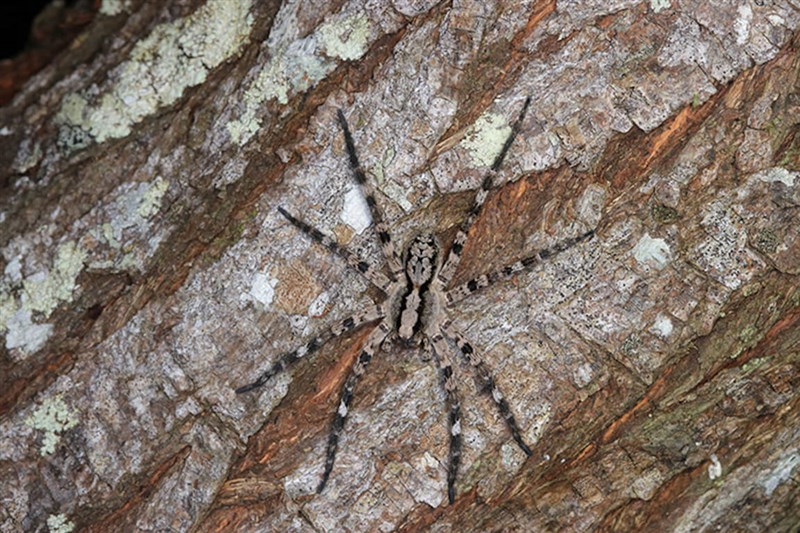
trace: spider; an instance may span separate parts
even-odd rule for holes
[[[448,286],[458,266],[468,233],[493,187],[493,179],[519,131],[531,101],[528,96],[499,154],[494,160],[474,198],[469,214],[461,224],[444,261],[444,250],[436,236],[429,232],[420,232],[410,240],[401,256],[397,253],[373,188],[359,162],[351,132],[342,110],[337,110],[338,121],[343,133],[351,171],[366,199],[385,264],[383,269],[376,268],[319,230],[279,206],[278,211],[296,228],[340,258],[362,275],[385,296],[383,300],[334,324],[292,351],[283,354],[253,382],[236,389],[239,394],[258,388],[302,358],[315,352],[331,339],[365,325],[376,323],[353,364],[339,394],[339,405],[331,423],[327,444],[324,470],[315,492],[322,493],[333,469],[341,433],[353,399],[355,386],[376,353],[397,341],[405,347],[420,346],[432,353],[438,367],[448,406],[450,439],[447,478],[448,501],[451,505],[456,497],[455,484],[461,457],[462,437],[460,400],[451,360],[451,343],[474,371],[483,392],[489,394],[517,445],[528,457],[533,453],[522,437],[511,408],[479,354],[450,319],[448,311],[457,303],[472,294],[497,282],[510,279],[540,262],[593,237],[593,230],[565,240],[513,263],[497,271],[482,275],[454,287]]]

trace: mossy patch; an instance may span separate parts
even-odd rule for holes
[[[651,215],[655,222],[662,224],[669,224],[679,219],[680,215],[677,210],[661,203],[656,203],[651,206]]]

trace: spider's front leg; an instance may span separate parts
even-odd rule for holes
[[[374,187],[367,179],[359,161],[351,133],[343,111],[339,108],[337,115],[339,123],[344,135],[348,158],[352,173],[365,198],[370,211],[376,233],[379,239],[382,251],[394,281],[399,279],[403,269],[398,255],[395,249],[385,220],[383,211],[376,200]]]
[[[347,264],[358,272],[377,288],[386,293],[390,290],[391,283],[387,277],[380,271],[371,266],[357,255],[341,245],[338,244],[335,239],[326,235],[321,231],[299,218],[294,216],[280,206],[277,210],[293,225],[314,241],[328,249],[329,251],[345,260]]]
[[[288,368],[302,358],[317,351],[322,346],[330,340],[363,325],[383,318],[385,314],[382,306],[378,304],[366,310],[346,318],[335,323],[320,334],[313,337],[297,349],[283,354],[265,371],[252,383],[239,387],[234,391],[238,394],[244,393],[263,386],[268,380]]]
[[[511,279],[518,274],[524,271],[529,270],[541,262],[569,249],[582,242],[592,239],[595,234],[594,229],[580,235],[563,240],[548,248],[542,249],[529,256],[488,274],[481,275],[453,288],[446,292],[445,299],[447,305],[451,305],[465,298],[475,292],[499,282]]]
[[[476,193],[472,207],[467,217],[461,224],[455,237],[448,256],[438,273],[438,277],[441,287],[447,287],[453,276],[458,266],[463,248],[467,240],[467,235],[471,227],[479,215],[489,192],[494,187],[494,176],[499,169],[520,129],[525,116],[531,102],[531,97],[527,97],[518,117],[512,126],[511,131],[503,146],[483,180],[480,188]]]

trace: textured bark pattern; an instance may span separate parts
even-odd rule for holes
[[[36,74],[0,112],[0,263],[0,330],[6,337],[0,356],[0,531],[450,531],[795,531],[800,523],[800,118],[800,5],[797,1],[417,2],[295,2],[216,0],[161,3],[107,1],[69,48]],[[399,347],[376,355],[356,389],[328,487],[316,495],[336,395],[370,330],[362,329],[334,341],[254,393],[235,395],[281,354],[378,297],[355,272],[298,233],[276,210],[282,205],[376,262],[380,252],[349,172],[335,110],[342,108],[395,240],[403,243],[424,227],[448,243],[527,95],[534,103],[469,239],[453,285],[501,267],[540,248],[596,228],[596,238],[506,283],[483,290],[462,302],[454,321],[491,367],[534,454],[526,459],[464,364],[454,366],[462,398],[463,452],[455,505],[446,505],[448,430],[445,398],[433,360]]]

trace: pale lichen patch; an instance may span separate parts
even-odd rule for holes
[[[800,454],[796,452],[784,456],[777,462],[767,478],[762,480],[761,484],[765,491],[767,496],[771,496],[778,486],[786,481],[792,479],[793,473],[796,467],[800,466]]]
[[[99,10],[100,13],[107,16],[114,16],[120,14],[124,12],[129,8],[127,0],[103,0]]]
[[[53,311],[60,303],[71,299],[77,277],[83,268],[86,252],[73,241],[69,241],[59,246],[56,252],[56,256],[52,270],[48,272],[39,272],[28,277],[23,283],[24,292],[21,301],[23,309],[42,313],[45,317],[49,317]]]
[[[53,453],[62,433],[74,427],[78,424],[78,419],[74,411],[69,408],[60,395],[47,399],[25,420],[25,424],[35,429],[44,431],[44,436],[40,452],[42,456],[49,455]]]
[[[460,143],[467,151],[472,161],[475,166],[489,166],[500,151],[505,141],[511,132],[511,128],[503,116],[495,113],[485,113],[470,127],[465,137]]]
[[[208,72],[239,51],[248,38],[253,19],[249,12],[252,2],[235,0],[210,0],[189,16],[159,25],[133,48],[129,60],[120,65],[111,76],[113,80],[96,98],[87,96],[93,91],[66,95],[56,121],[62,125],[60,140],[68,150],[86,146],[88,136],[99,142],[128,135],[132,126],[163,107],[172,104],[182,96],[184,89],[204,82]]]
[[[708,466],[708,475],[709,479],[714,480],[718,478],[722,475],[722,466],[716,454],[711,453],[710,458],[711,462]]]
[[[66,518],[65,514],[49,515],[47,521],[47,526],[50,533],[71,533],[74,529],[74,524]]]
[[[287,104],[290,94],[304,91],[313,86],[335,69],[337,63],[334,59],[352,60],[360,58],[368,49],[370,30],[369,20],[363,15],[343,16],[325,22],[312,34],[272,50],[271,57],[268,63],[245,90],[243,99],[244,111],[235,119],[227,123],[226,127],[234,143],[241,146],[248,142],[261,126],[259,107],[264,103],[274,99],[281,104]]]
[[[342,206],[341,220],[353,229],[356,233],[360,234],[371,225],[371,218],[365,198],[358,188],[353,187],[345,194],[343,208]]]
[[[144,260],[155,252],[166,230],[154,233],[152,229],[156,221],[155,216],[160,210],[171,183],[159,176],[149,182],[121,184],[114,192],[114,200],[96,208],[88,216],[95,225],[83,236],[81,241],[88,248],[92,248],[92,256],[89,264],[90,268],[110,269],[122,269],[143,268]],[[97,247],[97,242],[106,243],[109,248]],[[101,223],[96,219],[105,220]]]
[[[322,45],[327,55],[331,57],[337,57],[344,60],[356,60],[365,54],[368,48],[368,41],[370,34],[370,24],[368,18],[362,14],[339,21],[326,22],[319,27],[318,32]]]
[[[53,328],[53,324],[38,324],[33,322],[31,310],[17,309],[7,320],[4,324],[6,332],[6,348],[9,350],[20,349],[24,355],[33,353],[42,348],[52,333]]]
[[[7,330],[7,323],[14,315],[17,311],[15,299],[7,292],[3,290],[0,294],[0,332],[3,332]]]
[[[577,387],[582,388],[589,384],[592,380],[594,376],[594,372],[591,364],[587,363],[584,363],[573,370],[572,374],[573,380]]]
[[[659,313],[650,329],[650,331],[660,337],[665,339],[669,337],[672,333],[674,328],[672,321],[669,317],[661,313]]]
[[[275,290],[278,280],[273,278],[266,272],[257,272],[254,276],[250,287],[248,291],[240,296],[241,301],[247,301],[256,302],[265,308],[269,307],[272,303],[275,294]]]
[[[653,238],[648,234],[644,234],[634,248],[633,255],[637,262],[643,265],[653,267],[659,270],[663,269],[671,259],[671,251],[669,246],[664,239],[658,238]]]
[[[734,22],[733,27],[736,38],[736,43],[739,45],[743,45],[747,42],[750,32],[750,27],[752,23],[753,15],[752,8],[747,4],[742,4],[737,9],[737,14],[738,16]]]
[[[145,191],[141,201],[137,210],[138,215],[143,218],[148,218],[159,211],[162,199],[169,186],[169,182],[163,179],[159,176],[152,182],[150,187]]]
[[[753,177],[763,182],[780,182],[789,187],[793,187],[797,178],[800,177],[800,173],[788,170],[782,167],[771,167],[753,175]]]
[[[309,306],[308,311],[308,315],[311,317],[318,317],[323,316],[329,304],[331,296],[328,291],[323,291],[313,300]]]
[[[670,0],[650,0],[650,7],[654,13],[658,13],[663,10],[671,8],[671,4]]]

